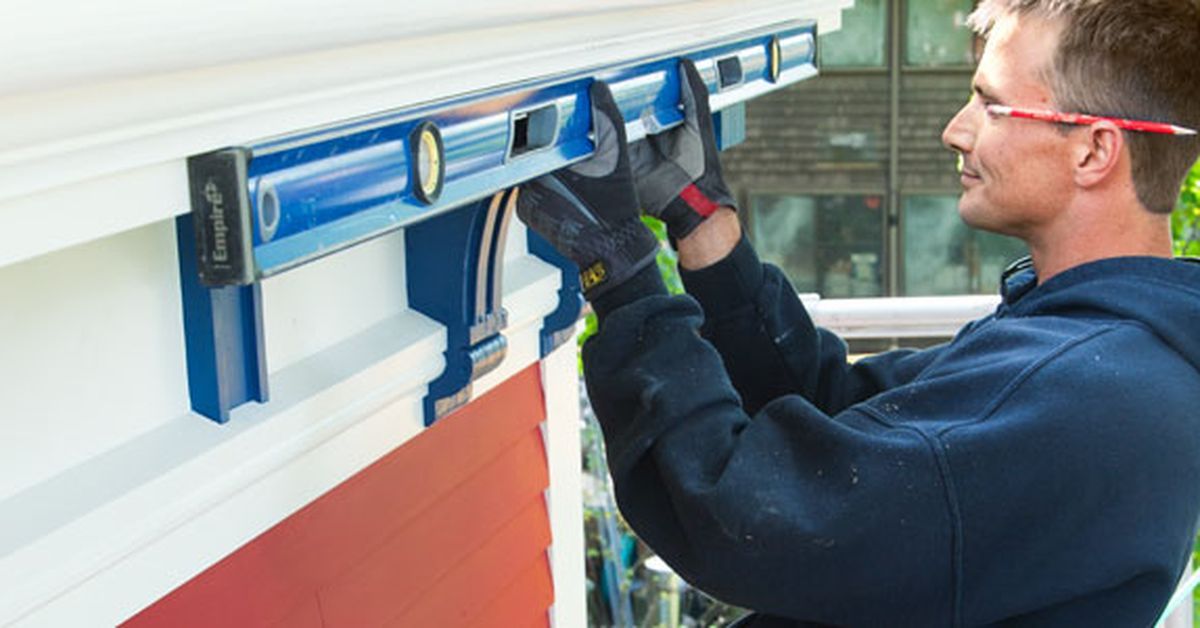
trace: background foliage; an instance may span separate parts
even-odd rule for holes
[[[1200,161],[1190,171],[1183,184],[1176,208],[1171,218],[1175,255],[1200,256]],[[1195,623],[1200,624],[1200,598],[1193,594],[1193,614]],[[1193,565],[1200,566],[1200,536],[1198,536],[1193,553]]]
[[[1185,180],[1181,190],[1176,209],[1172,215],[1172,225],[1176,255],[1200,255],[1200,161],[1191,170]]]

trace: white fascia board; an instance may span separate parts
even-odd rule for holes
[[[193,43],[218,40],[230,31],[227,0],[181,20],[160,11],[140,20],[128,17],[155,4],[137,0],[108,3],[90,23],[72,10],[72,37],[97,44],[93,47],[61,45],[42,55],[36,51],[38,25],[59,18],[60,2],[27,6],[0,31],[13,35],[17,51],[0,62],[0,123],[0,266],[186,212],[186,190],[178,185],[186,156],[381,112],[441,101],[496,87],[616,65],[671,52],[794,19],[817,19],[822,33],[836,28],[852,0],[636,1],[609,3],[602,10],[580,0],[566,1],[567,15],[558,4],[484,3],[474,0],[466,14],[478,8],[484,17],[452,19],[451,8],[427,11],[409,28],[399,26],[413,10],[412,3],[357,0],[342,6],[272,6],[277,19],[256,19],[261,3],[250,3],[250,21],[238,22],[245,42],[231,48]],[[20,69],[29,55],[42,59],[38,77]],[[135,29],[157,28],[153,37],[125,37],[127,22]],[[166,194],[129,193],[129,188],[170,189]],[[105,38],[131,42],[106,53]],[[306,41],[316,42],[300,46],[282,42]],[[281,19],[284,13],[303,19]]]
[[[0,24],[0,36],[15,56],[0,60],[0,94],[37,91],[87,82],[139,76],[339,48],[364,42],[389,40],[567,16],[595,10],[595,0],[527,0],[519,4],[494,0],[456,0],[452,3],[393,0],[350,0],[334,4],[326,0],[210,0],[181,9],[180,4],[155,0],[115,0],[99,3],[80,3],[75,0],[44,0],[6,6],[5,21]],[[666,4],[673,0],[607,0],[605,11]]]

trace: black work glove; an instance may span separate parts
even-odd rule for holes
[[[692,61],[685,59],[680,64],[680,92],[685,115],[682,125],[636,142],[630,146],[630,155],[638,194],[646,213],[663,220],[673,241],[685,237],[720,206],[735,208],[733,197],[722,177],[707,89]]]
[[[653,262],[658,249],[658,241],[641,221],[638,201],[629,162],[624,120],[607,85],[597,80],[590,88],[595,152],[591,158],[576,165],[539,178],[522,187],[517,200],[517,213],[521,220],[579,267],[584,296],[591,301],[622,283]]]

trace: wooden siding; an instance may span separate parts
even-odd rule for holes
[[[125,626],[357,626],[361,625],[514,626],[546,626],[553,593],[546,551],[551,539],[544,492],[548,485],[547,461],[540,426],[545,417],[538,365],[534,365],[443,420],[277,525],[132,618]]]

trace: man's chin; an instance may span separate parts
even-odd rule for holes
[[[991,230],[988,225],[989,221],[987,219],[988,214],[985,210],[968,201],[965,194],[959,199],[958,212],[961,220],[968,226],[975,229]]]
[[[965,223],[971,226],[975,226],[972,223],[976,216],[977,210],[973,204],[969,203],[964,192],[964,194],[960,196],[957,207],[959,218]]]
[[[965,204],[960,201],[959,208],[960,219],[970,228],[1003,236],[1024,239],[1022,235],[1014,230],[1014,225],[1002,219],[1005,214],[999,214],[973,205]]]

